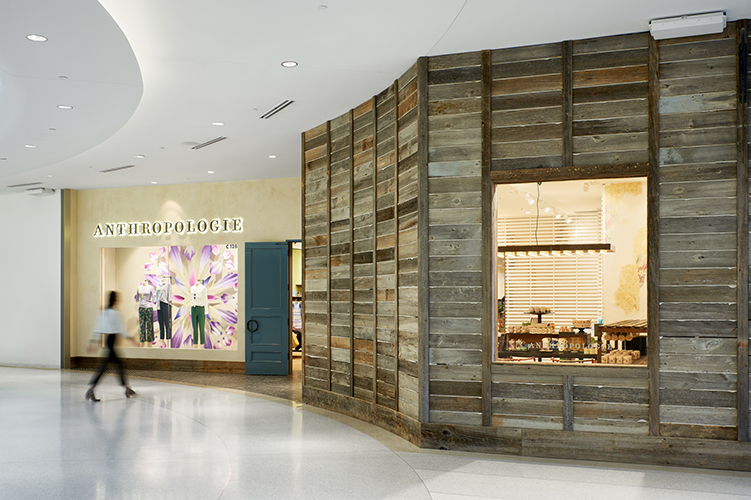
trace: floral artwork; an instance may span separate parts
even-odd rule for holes
[[[237,319],[237,249],[227,249],[227,245],[206,245],[201,247],[185,246],[166,246],[149,253],[149,260],[144,266],[146,280],[156,287],[164,276],[173,276],[172,299],[172,348],[193,348],[193,334],[191,318],[190,287],[201,281],[208,290],[208,303],[206,309],[205,343],[203,347],[207,349],[237,349],[236,337]],[[156,310],[153,319],[156,321]]]

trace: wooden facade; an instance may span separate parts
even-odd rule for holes
[[[747,21],[731,22],[722,34],[656,42],[646,33],[423,58],[389,88],[346,114],[303,134],[304,222],[304,400],[375,422],[423,446],[544,456],[651,462],[751,470],[749,411],[749,194],[748,190],[749,140]],[[520,365],[494,362],[495,281],[494,184],[638,176],[648,178],[648,278],[649,366]]]

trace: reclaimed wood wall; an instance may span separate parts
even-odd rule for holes
[[[418,284],[418,80],[416,64],[384,92],[347,113],[303,134],[304,180],[304,327],[304,386],[352,397],[392,409],[415,419],[419,418]]]
[[[738,288],[749,286],[739,282],[737,260],[741,251],[746,257],[749,252],[738,247],[737,176],[737,28],[732,23],[722,35],[660,41],[659,47],[659,111],[660,251],[660,433],[664,435],[736,438],[737,422],[737,368]]]
[[[428,147],[429,239],[428,247],[429,265],[429,350],[430,375],[429,392],[430,422],[475,425],[482,425],[482,359],[483,355],[482,318],[482,275],[481,242],[482,228],[481,186],[481,53],[431,57],[428,62]]]
[[[424,58],[388,89],[351,112],[304,133],[305,386],[357,398],[431,424],[499,427],[499,433],[518,429],[749,440],[749,259],[748,126],[746,21],[738,21],[718,35],[654,42],[647,33]],[[492,293],[493,251],[488,251],[493,219],[491,183],[648,176],[650,367],[536,366],[492,363]]]

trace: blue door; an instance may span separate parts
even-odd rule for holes
[[[286,242],[274,243],[245,243],[246,285],[245,324],[245,373],[255,375],[286,375],[290,373],[289,352],[288,303],[288,246]]]

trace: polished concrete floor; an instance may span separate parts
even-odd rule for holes
[[[97,391],[101,403],[84,402],[89,373],[0,367],[0,499],[404,499],[465,500],[473,498],[536,499],[730,499],[751,498],[751,474],[747,473],[565,461],[420,450],[382,430],[354,420],[293,402],[238,390],[200,387],[160,381],[132,379],[132,385],[140,396],[128,400],[112,375],[104,377]]]

